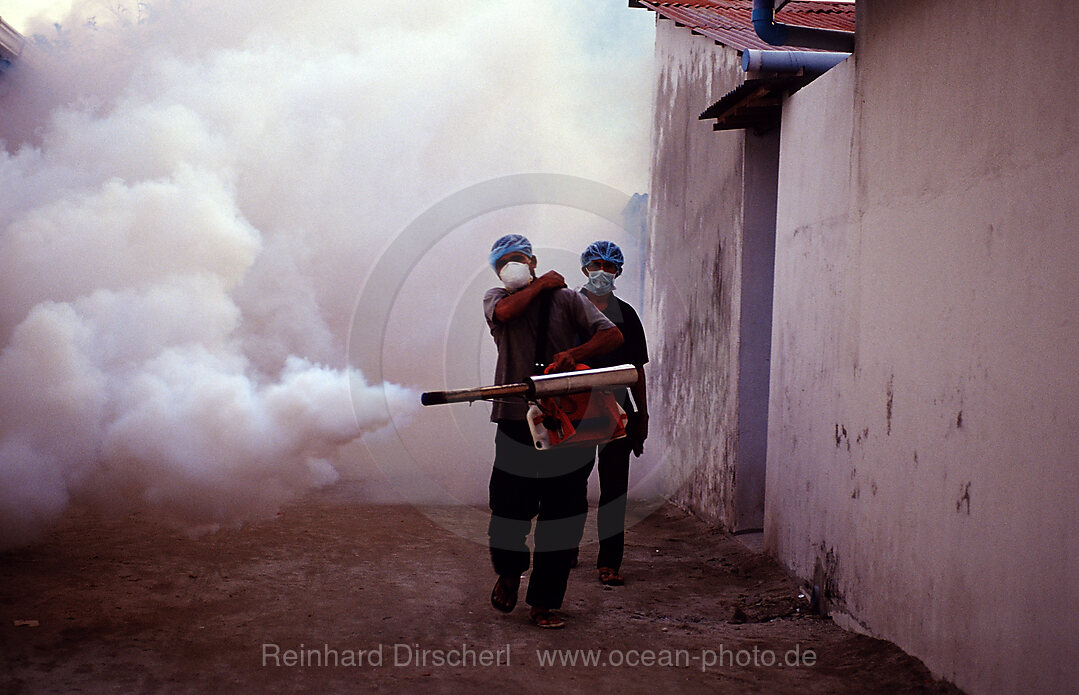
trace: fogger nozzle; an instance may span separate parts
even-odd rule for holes
[[[627,364],[618,366],[541,375],[529,377],[526,382],[520,383],[443,391],[426,392],[421,394],[421,404],[425,406],[461,402],[469,402],[511,396],[520,396],[528,400],[585,392],[596,389],[607,389],[622,386],[630,386],[638,382],[638,372],[635,366]]]

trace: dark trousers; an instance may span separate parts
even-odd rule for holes
[[[525,602],[532,606],[552,609],[561,608],[572,561],[582,537],[587,511],[587,481],[593,466],[592,448],[566,448],[542,452],[535,449],[526,422],[504,421],[498,423],[495,458],[489,489],[491,516],[489,527],[490,553],[495,572],[500,575],[517,578],[532,565]],[[526,540],[535,517],[534,553],[530,553]]]
[[[624,551],[624,528],[629,477],[629,459],[632,448],[629,436],[609,442],[601,447],[598,457],[598,469],[600,493],[597,515],[597,527],[599,542],[599,550],[597,558],[597,568],[610,568],[618,572],[622,563]]]

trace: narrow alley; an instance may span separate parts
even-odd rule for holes
[[[511,615],[496,614],[487,601],[493,578],[484,546],[449,530],[451,517],[483,518],[482,512],[462,507],[427,511],[405,505],[364,505],[362,486],[353,482],[320,491],[285,509],[277,519],[190,539],[136,516],[116,520],[74,510],[42,543],[0,554],[0,687],[5,693],[182,692],[507,692],[854,693],[950,693],[959,691],[933,679],[921,663],[886,642],[844,631],[828,620],[808,615],[808,601],[773,562],[674,507],[664,506],[628,530],[625,587],[601,587],[591,569],[596,546],[584,546],[567,595],[565,630],[542,631],[528,623],[523,602]]]

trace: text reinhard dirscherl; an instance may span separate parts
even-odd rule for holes
[[[540,667],[654,667],[699,668],[702,672],[728,668],[813,667],[819,658],[815,650],[796,645],[792,649],[778,651],[754,646],[750,649],[736,649],[719,644],[719,648],[706,648],[691,652],[685,649],[536,649],[536,660]],[[355,667],[378,668],[386,666],[432,668],[463,668],[511,666],[510,644],[500,648],[477,648],[467,644],[445,648],[429,649],[417,644],[398,643],[391,645],[379,644],[366,649],[337,649],[325,644],[320,647],[308,647],[301,643],[298,647],[285,649],[274,643],[263,643],[262,648],[262,666],[312,668]]]
[[[262,648],[262,666],[285,667],[364,667],[377,668],[385,666],[404,667],[489,667],[510,665],[510,645],[497,649],[478,649],[466,644],[456,647],[434,649],[424,648],[417,644],[398,643],[391,645],[380,644],[367,649],[337,649],[324,644],[321,648],[306,647],[302,644],[292,649],[283,649],[275,643],[263,643]]]

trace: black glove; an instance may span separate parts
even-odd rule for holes
[[[648,417],[647,413],[635,412],[629,414],[626,428],[627,436],[632,450],[636,457],[640,457],[643,452],[644,446],[644,442],[648,435]]]

